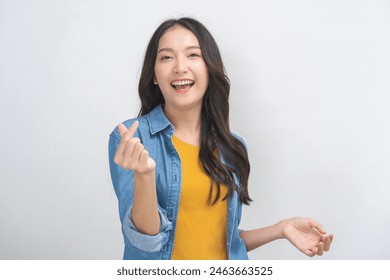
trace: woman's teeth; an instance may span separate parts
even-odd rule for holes
[[[194,81],[188,80],[185,80],[181,81],[175,81],[170,84],[176,89],[185,89],[191,87],[194,83]]]

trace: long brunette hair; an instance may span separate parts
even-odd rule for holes
[[[154,68],[157,55],[159,41],[162,35],[170,28],[176,25],[179,25],[189,30],[195,35],[199,42],[203,58],[207,66],[209,75],[209,83],[203,101],[201,116],[201,124],[200,147],[199,158],[202,164],[204,171],[210,176],[212,183],[210,189],[208,203],[213,204],[219,199],[221,184],[225,184],[228,188],[228,196],[232,196],[236,190],[241,202],[248,205],[251,200],[248,193],[248,179],[250,171],[250,166],[246,149],[242,142],[233,136],[229,127],[229,104],[230,82],[226,74],[220,53],[217,45],[213,37],[203,24],[192,18],[185,17],[178,19],[170,19],[162,23],[153,34],[147,47],[138,88],[141,101],[141,108],[138,116],[146,115],[156,106],[165,102],[159,86],[154,84]],[[222,163],[218,155],[214,153],[217,149],[221,152],[227,164]],[[236,185],[233,173],[237,176],[240,186]],[[212,195],[215,188],[216,195]]]

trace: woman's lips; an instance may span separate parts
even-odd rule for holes
[[[172,82],[171,81],[171,86],[175,89],[181,91],[190,89],[194,84],[195,82],[192,80],[186,79],[184,80],[176,80]]]

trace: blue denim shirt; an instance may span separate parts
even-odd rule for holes
[[[118,128],[114,129],[109,138],[109,161],[112,181],[118,200],[120,218],[125,247],[123,259],[171,259],[178,211],[181,187],[181,162],[178,154],[172,143],[171,137],[174,133],[174,127],[163,113],[162,106],[158,104],[150,113],[139,118],[125,121],[125,126],[130,127],[135,120],[139,120],[139,126],[134,136],[139,138],[156,163],[156,185],[160,223],[160,231],[157,235],[151,236],[138,232],[130,217],[133,200],[133,186],[134,172],[122,168],[113,161],[114,156],[121,139]],[[227,237],[226,244],[229,259],[248,259],[245,245],[239,234],[238,226],[241,218],[242,206],[236,192],[228,201]],[[221,160],[225,159],[220,155]]]

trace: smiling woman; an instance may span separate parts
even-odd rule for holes
[[[109,156],[112,181],[118,198],[123,235],[125,244],[124,259],[248,259],[247,252],[276,239],[285,238],[301,251],[308,256],[321,255],[329,249],[333,236],[326,233],[320,223],[308,218],[289,218],[268,227],[251,230],[239,230],[242,208],[242,204],[249,204],[248,181],[250,166],[244,141],[229,130],[229,98],[230,86],[216,42],[208,30],[199,22],[191,18],[170,19],[162,23],[154,33],[147,48],[139,84],[139,94],[142,104],[138,118],[128,120],[121,124],[111,133],[109,143]]]
[[[154,83],[160,87],[165,103],[165,111],[170,112],[176,110],[185,110],[189,113],[199,115],[202,107],[202,103],[208,84],[208,72],[206,64],[202,56],[202,52],[198,41],[194,34],[186,28],[178,25],[166,31],[159,41],[158,48],[158,53],[155,65],[155,76]],[[200,143],[192,143],[198,145]]]

